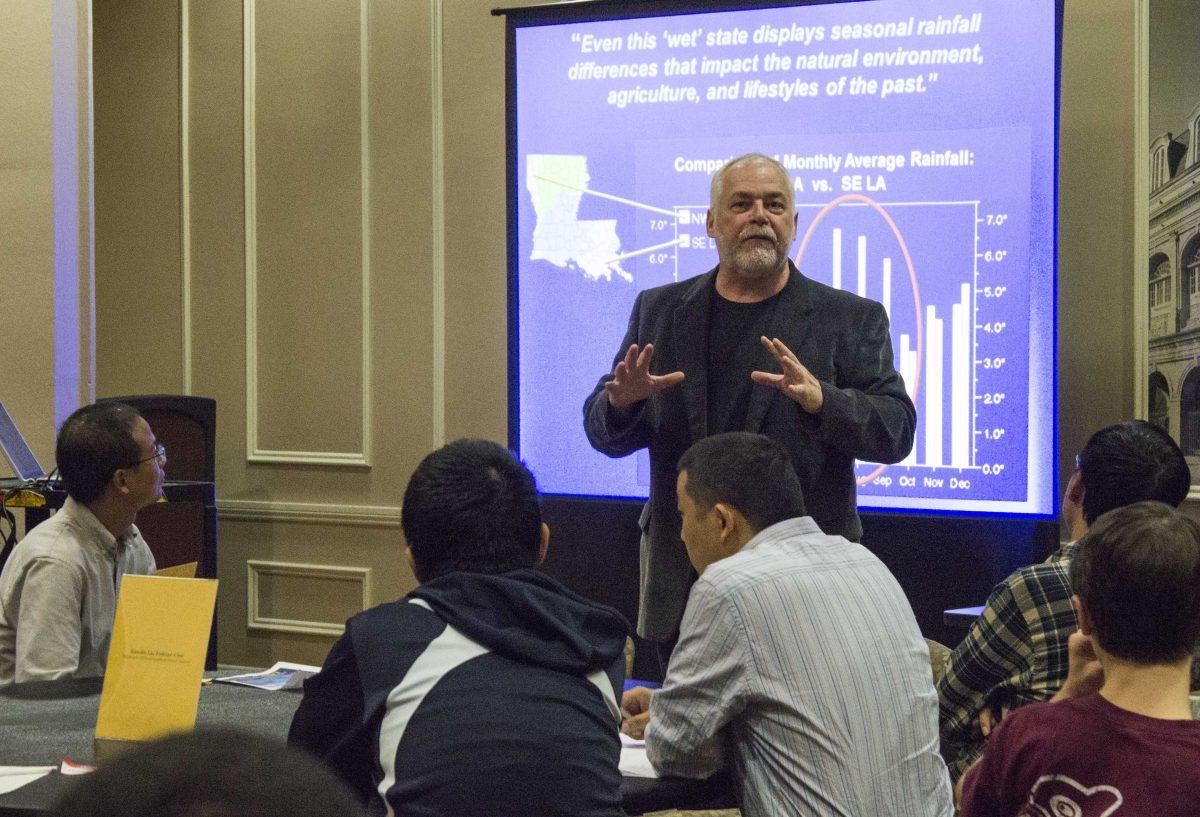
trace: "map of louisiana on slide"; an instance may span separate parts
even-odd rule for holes
[[[586,156],[530,154],[526,157],[526,187],[529,192],[535,216],[530,261],[543,260],[560,267],[581,269],[588,280],[611,280],[614,272],[626,281],[632,282],[634,277],[613,260],[622,250],[615,219],[579,220],[580,201],[590,181]]]

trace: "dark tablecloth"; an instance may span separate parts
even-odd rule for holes
[[[82,763],[92,763],[93,739],[100,694],[101,678],[14,685],[0,689],[0,765],[57,765],[65,758]],[[298,692],[273,692],[226,684],[210,684],[201,689],[197,715],[197,728],[233,728],[284,741],[289,727],[301,697]],[[728,783],[720,777],[707,781],[634,778],[623,778],[622,791],[625,807],[629,815],[671,808],[718,808],[734,806]],[[47,809],[70,781],[56,772],[8,795],[0,795],[0,817],[33,816]],[[246,670],[218,671],[217,676],[235,674]]]

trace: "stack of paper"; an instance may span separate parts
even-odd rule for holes
[[[261,672],[230,676],[214,679],[214,683],[223,683],[248,686],[271,691],[301,689],[304,680],[320,672],[320,667],[287,662],[276,662],[270,669]]]
[[[43,777],[54,770],[54,766],[0,766],[0,795],[12,792]]]
[[[622,774],[631,777],[654,778],[660,777],[649,761],[644,744],[640,747],[622,747],[619,762],[619,769]]]

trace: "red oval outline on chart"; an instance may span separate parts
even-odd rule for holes
[[[919,287],[912,259],[902,234],[891,217],[878,202],[865,195],[854,193],[848,193],[836,198],[822,208],[810,224],[797,250],[794,262],[799,269],[808,243],[820,222],[834,209],[846,202],[857,201],[867,204],[881,216],[889,226],[901,249],[910,278],[913,294],[916,325],[916,347],[917,361],[914,381],[910,397],[915,405],[919,394],[921,370],[923,354],[923,325]],[[882,464],[866,476],[856,480],[857,485],[866,485],[885,471],[890,465]]]

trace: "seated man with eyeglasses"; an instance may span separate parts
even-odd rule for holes
[[[59,511],[33,529],[16,545],[0,576],[0,684],[61,678],[101,676],[104,672],[121,578],[126,574],[151,574],[156,562],[134,523],[138,511],[162,497],[166,453],[144,418],[128,405],[108,402],[86,406],[74,412],[62,425],[56,441],[56,463],[69,498]]]

